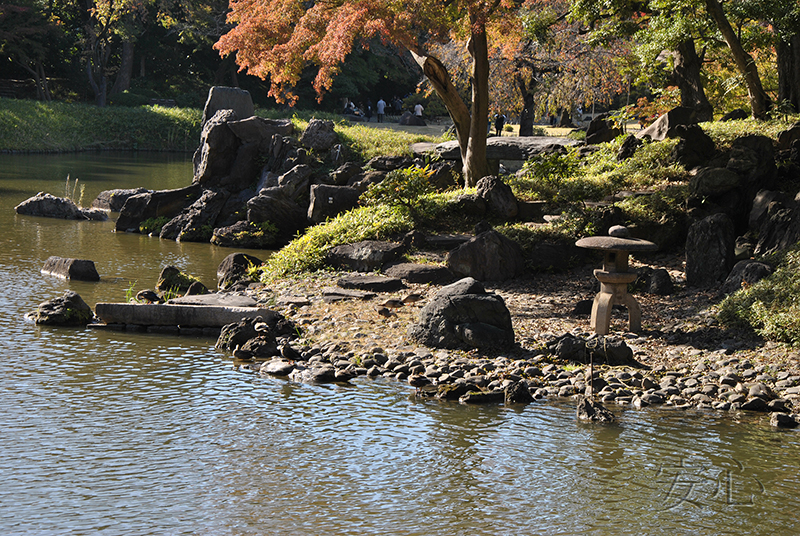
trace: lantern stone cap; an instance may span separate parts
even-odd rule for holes
[[[583,238],[577,241],[575,245],[582,248],[600,250],[637,252],[635,251],[651,251],[655,250],[659,247],[654,243],[646,240],[634,238],[628,238],[616,236],[594,236]]]

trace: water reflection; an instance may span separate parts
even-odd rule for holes
[[[170,262],[197,274],[213,287],[216,266],[230,251],[201,244],[183,244],[111,231],[112,223],[68,222],[13,216],[13,205],[42,189],[57,193],[67,168],[89,184],[86,189],[159,185],[175,163],[168,161],[163,169],[138,160],[124,170],[124,158],[98,162],[77,173],[75,159],[24,164],[0,154],[0,250],[0,430],[0,533],[70,534],[401,534],[405,535],[502,534],[782,534],[794,532],[800,457],[798,433],[777,433],[755,418],[740,426],[716,414],[613,409],[621,421],[615,427],[576,423],[573,404],[548,402],[510,408],[469,406],[414,400],[408,386],[385,380],[358,380],[351,387],[303,385],[237,371],[210,339],[72,329],[36,327],[21,320],[22,314],[71,287],[90,303],[120,298],[131,281],[151,287],[162,266]],[[103,278],[100,283],[65,282],[38,273],[50,254],[94,259]],[[183,161],[183,176],[169,187],[184,186],[190,163]],[[13,170],[27,166],[39,172],[27,178]]]

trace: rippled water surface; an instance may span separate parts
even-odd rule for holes
[[[22,314],[71,287],[91,303],[123,299],[127,287],[151,288],[162,266],[173,263],[214,286],[216,266],[230,251],[201,244],[179,244],[136,235],[112,233],[113,223],[71,222],[16,216],[12,207],[40,190],[63,196],[66,174],[85,184],[85,205],[101,190],[117,187],[175,188],[189,183],[192,168],[186,158],[166,155],[100,154],[61,156],[0,156],[0,440],[0,534],[392,534],[415,535],[500,534],[797,534],[800,443],[797,432],[773,432],[765,421],[749,417],[736,424],[727,415],[613,408],[621,422],[611,427],[576,423],[572,404],[551,402],[510,408],[413,401],[409,387],[389,381],[358,380],[349,386],[310,386],[242,373],[206,339],[74,329],[37,327],[22,320]],[[49,255],[94,259],[103,280],[99,283],[66,282],[40,275],[39,269]]]

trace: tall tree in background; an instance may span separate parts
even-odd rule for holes
[[[528,0],[518,3],[507,0],[414,0],[402,3],[383,0],[349,0],[309,3],[298,0],[231,0],[229,21],[236,25],[215,44],[222,54],[236,54],[237,63],[248,72],[271,81],[270,95],[278,99],[293,99],[292,88],[298,81],[305,65],[314,63],[319,69],[313,85],[320,96],[330,87],[349,51],[375,37],[402,46],[410,51],[446,107],[453,121],[461,152],[465,182],[469,187],[490,172],[486,158],[486,135],[488,123],[490,35],[512,39],[522,31],[518,14],[522,8],[534,9],[546,0]],[[463,43],[471,60],[470,73],[471,98],[469,104],[461,97],[444,63],[429,51],[428,42],[445,42],[452,39]]]
[[[53,39],[58,29],[50,20],[48,16],[33,2],[23,0],[14,4],[0,4],[0,54],[5,55],[15,64],[31,75],[34,80],[38,99],[47,101],[52,100],[45,67],[45,59],[48,52],[47,43]]]

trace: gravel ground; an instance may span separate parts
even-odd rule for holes
[[[647,265],[632,260],[632,267],[667,268],[676,285],[675,292],[666,296],[635,294],[642,309],[642,333],[626,333],[627,315],[624,311],[615,311],[611,326],[612,335],[622,336],[634,351],[635,360],[650,368],[663,366],[671,370],[682,364],[717,361],[727,356],[749,361],[754,364],[779,365],[783,368],[800,369],[800,353],[792,347],[761,340],[752,334],[721,329],[715,318],[714,307],[721,300],[716,291],[686,288],[684,284],[683,259],[678,256],[652,257]],[[430,285],[408,285],[409,289],[395,293],[380,293],[370,300],[350,300],[327,304],[323,299],[323,289],[336,286],[336,281],[344,273],[328,272],[301,279],[276,282],[261,292],[262,299],[302,327],[305,333],[304,342],[309,345],[338,344],[343,351],[358,354],[379,346],[389,353],[415,350],[415,345],[406,339],[406,330],[418,317],[420,309],[439,287]],[[586,265],[565,273],[553,274],[537,274],[505,282],[485,283],[486,289],[502,296],[510,310],[519,347],[502,355],[541,353],[546,340],[566,333],[586,337],[591,334],[589,316],[572,314],[579,301],[593,298],[598,286],[591,272],[596,266]],[[419,293],[425,298],[413,306],[402,306],[389,319],[379,315],[377,309],[386,299],[400,298],[410,293]],[[475,350],[470,356],[480,355]]]

